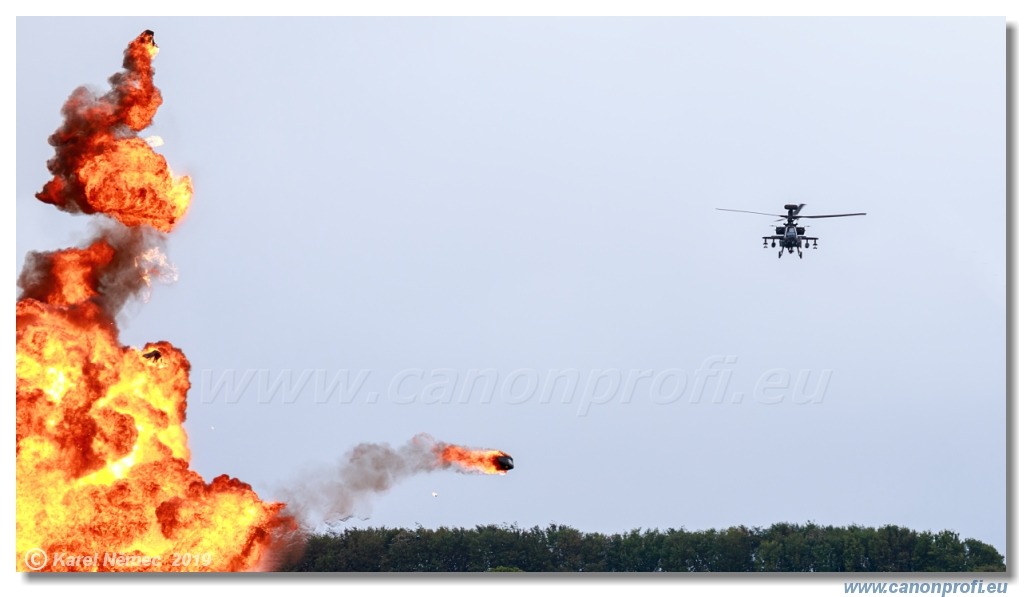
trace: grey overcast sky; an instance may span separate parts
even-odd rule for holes
[[[366,441],[401,445],[421,431],[448,442],[506,450],[517,466],[504,478],[437,472],[408,478],[362,507],[348,526],[570,525],[585,531],[766,526],[779,522],[948,529],[1006,550],[1006,24],[1003,18],[723,19],[683,18],[18,18],[17,25],[16,268],[28,252],[81,244],[93,218],[64,214],[37,201],[64,99],[80,84],[105,89],[128,43],[145,28],[157,34],[156,82],[165,99],[152,128],[173,171],[194,178],[192,210],[166,243],[181,278],[121,314],[123,343],[167,340],[184,350],[193,366],[187,424],[194,468],[207,479],[224,472],[248,482],[267,500]],[[868,216],[810,221],[820,249],[781,257],[760,245],[772,218],[714,210],[718,207],[778,213],[785,203],[806,203],[806,214],[866,211]]]

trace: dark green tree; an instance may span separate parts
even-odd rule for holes
[[[924,572],[1005,571],[1004,557],[991,546],[973,539],[962,541],[954,531],[918,532],[892,525],[879,528],[821,526],[810,522],[803,525],[780,523],[765,529],[740,526],[721,530],[635,530],[618,534],[583,533],[568,526],[551,524],[547,528],[487,525],[473,528],[351,529],[336,533],[313,535],[306,540],[303,555],[286,568],[293,571],[472,572],[491,571],[566,572]]]
[[[1005,571],[1005,564],[1003,556],[993,547],[974,539],[968,539],[964,541],[965,551],[965,569],[969,571],[986,572]]]

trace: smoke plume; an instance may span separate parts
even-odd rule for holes
[[[175,268],[166,261],[162,250],[166,237],[147,227],[130,228],[111,223],[100,228],[85,248],[72,248],[53,251],[31,251],[26,256],[24,267],[18,279],[20,294],[17,300],[32,299],[55,305],[70,305],[86,300],[94,301],[112,320],[130,298],[148,299],[152,281],[173,282],[177,276]]]

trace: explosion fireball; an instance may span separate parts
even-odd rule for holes
[[[109,214],[124,225],[108,225],[88,247],[29,254],[19,281],[21,292],[16,308],[17,488],[17,570],[210,571],[252,570],[258,566],[275,533],[290,529],[292,521],[278,514],[285,504],[262,502],[249,485],[223,474],[209,483],[188,467],[190,456],[184,427],[190,364],[181,351],[165,341],[151,343],[140,349],[119,345],[115,315],[128,299],[146,291],[152,278],[174,277],[158,248],[164,232],[169,232],[186,212],[193,192],[189,178],[173,179],[163,157],[135,134],[149,126],[162,98],[153,84],[152,59],[158,50],[150,30],[133,40],[125,52],[124,71],[110,77],[111,91],[99,98],[80,87],[64,105],[65,123],[50,137],[56,156],[47,164],[54,177],[36,197],[67,211]],[[181,553],[199,556],[185,565]]]
[[[135,39],[125,51],[124,70],[110,77],[111,90],[100,98],[83,86],[75,90],[62,108],[66,122],[48,139],[56,154],[47,164],[53,177],[36,196],[42,201],[74,213],[104,213],[129,226],[149,225],[163,232],[169,232],[187,211],[192,195],[191,181],[188,177],[174,178],[162,156],[154,152],[151,144],[137,136],[138,132],[148,127],[162,102],[160,91],[154,86],[152,60],[158,51],[153,32],[147,30]]]
[[[115,317],[130,298],[147,296],[152,279],[170,281],[177,277],[159,247],[187,211],[193,194],[189,177],[173,178],[164,158],[152,150],[163,143],[158,137],[139,138],[138,133],[148,127],[163,99],[153,83],[154,33],[146,30],[125,49],[124,70],[110,77],[111,90],[99,97],[83,87],[74,91],[63,107],[65,122],[49,139],[56,155],[47,164],[53,176],[36,198],[71,213],[101,213],[113,218],[86,247],[28,254],[18,284],[21,291],[16,307],[16,564],[18,571],[237,571],[271,569],[300,528],[294,514],[308,517],[319,510],[343,519],[351,515],[353,501],[388,488],[406,474],[454,468],[462,472],[501,474],[513,468],[511,456],[496,450],[474,450],[418,436],[398,451],[381,444],[362,444],[353,449],[338,471],[313,492],[295,491],[289,503],[262,501],[248,484],[223,474],[208,482],[189,468],[190,453],[184,426],[190,365],[184,354],[167,341],[151,342],[140,348],[120,345]]]

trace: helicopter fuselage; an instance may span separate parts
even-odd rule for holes
[[[763,237],[764,247],[767,248],[769,240],[772,247],[779,246],[779,258],[785,250],[792,254],[795,250],[802,259],[802,253],[801,248],[809,248],[811,240],[815,243],[813,248],[817,249],[817,237],[804,236],[806,228],[791,220],[784,224],[775,227],[775,235]]]
[[[796,248],[803,244],[808,240],[817,240],[813,237],[805,237],[805,227],[794,223],[788,223],[784,225],[776,226],[774,236],[763,237],[765,241],[770,240],[778,243],[782,248]]]
[[[795,226],[786,226],[785,231],[780,242],[783,247],[788,248],[797,247],[800,243],[800,237]]]

